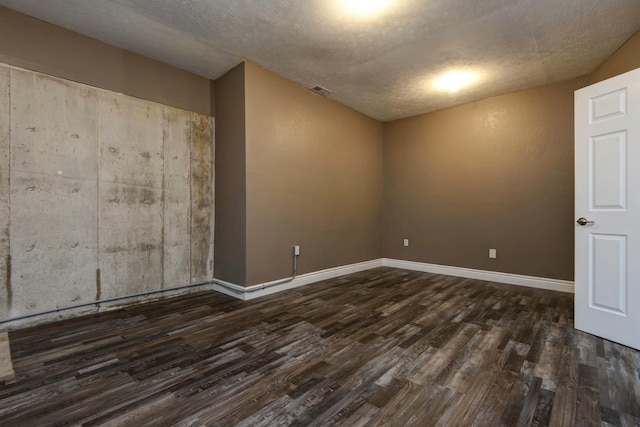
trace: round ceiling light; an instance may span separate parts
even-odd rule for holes
[[[368,17],[377,14],[381,12],[389,6],[392,2],[392,0],[342,0],[341,2],[344,9],[350,13],[357,16],[364,17]]]
[[[442,75],[433,80],[433,86],[440,90],[452,92],[454,93],[465,87],[469,86],[478,80],[478,76],[475,72],[459,70],[453,70]]]

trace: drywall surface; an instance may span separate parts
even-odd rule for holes
[[[586,84],[586,77],[484,100],[385,124],[384,155],[384,257],[421,262],[566,280],[573,280],[574,187],[573,148],[573,92]],[[489,259],[490,248],[497,249],[497,258]],[[405,238],[410,240],[408,248],[402,243]]]
[[[240,285],[246,285],[246,173],[245,150],[245,105],[244,62],[216,81],[216,104],[217,117],[215,153],[216,162],[215,179],[216,208],[215,213],[215,251],[216,255],[215,270],[215,278]]]
[[[592,84],[606,79],[635,69],[640,68],[640,31],[637,32],[615,52],[595,70],[589,75],[589,83]]]
[[[211,279],[213,274],[213,118],[20,69],[2,65],[0,69],[0,177],[0,234],[0,253],[2,257],[0,313],[3,319],[92,301],[179,286]]]
[[[317,95],[282,77],[247,62],[245,66],[246,100],[246,254],[247,285],[256,284],[288,277],[292,274],[292,246],[301,246],[301,254],[298,258],[298,273],[301,274],[381,258],[382,148],[383,124],[334,101]]]
[[[171,66],[39,20],[0,6],[0,62],[140,98],[212,116],[212,99],[211,80]]]

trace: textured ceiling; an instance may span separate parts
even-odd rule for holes
[[[332,98],[379,120],[387,121],[587,74],[592,71],[640,28],[640,0],[397,0],[378,17],[357,18],[347,15],[336,0],[0,0],[1,5],[213,79],[218,78],[244,58],[308,87],[318,84],[333,91]],[[480,79],[477,85],[454,94],[441,92],[431,87],[430,81],[444,71],[460,67],[479,72]]]

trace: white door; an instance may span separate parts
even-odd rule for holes
[[[575,328],[634,348],[640,350],[640,68],[582,89],[575,92]]]

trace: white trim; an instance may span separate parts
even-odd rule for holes
[[[218,279],[214,279],[213,289],[224,294],[243,300],[249,300],[268,295],[345,275],[383,266],[467,278],[563,292],[574,293],[574,283],[570,281],[481,270],[424,263],[384,258],[373,260],[309,273],[298,276],[291,281],[273,285],[280,281],[266,282],[246,287],[241,286]]]
[[[384,266],[438,274],[468,278],[535,288],[572,293],[574,292],[574,282],[555,279],[528,276],[506,273],[440,265],[393,259],[384,258],[382,262]]]
[[[337,267],[299,275],[291,281],[280,284],[269,285],[274,282],[267,282],[247,287],[247,291],[236,290],[231,288],[237,288],[240,286],[217,279],[214,279],[213,289],[242,300],[249,300],[286,290],[295,288],[349,274],[384,266],[382,258],[374,260]],[[250,291],[250,289],[261,288],[257,290]],[[262,286],[270,286],[262,289]]]

